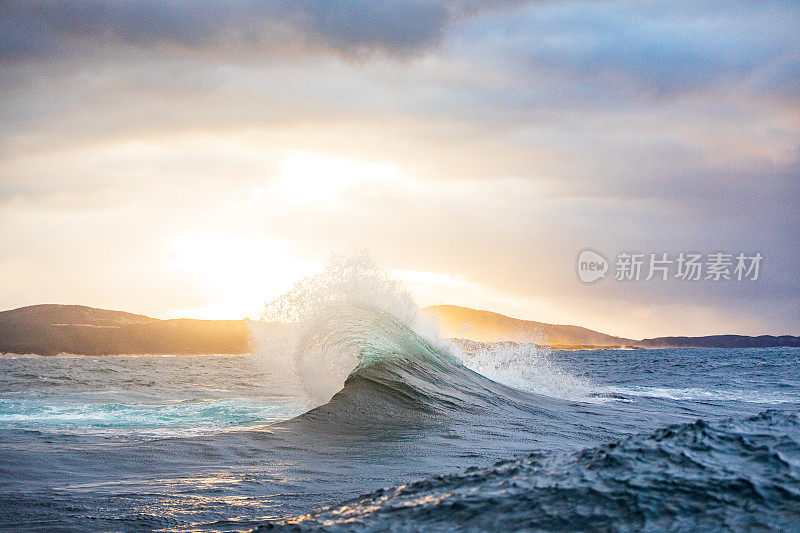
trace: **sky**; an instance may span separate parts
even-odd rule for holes
[[[472,0],[313,1],[0,0],[0,310],[40,303],[70,303],[125,310],[158,317],[237,318],[256,315],[263,304],[323,267],[331,254],[364,248],[410,290],[419,305],[457,304],[545,322],[577,324],[628,338],[727,333],[800,335],[800,9],[797,2],[591,2]],[[681,253],[762,255],[758,279],[682,280],[675,277],[633,280],[614,279],[620,253],[666,254],[671,261]],[[577,258],[585,248],[598,252],[610,262],[607,276],[588,284],[578,277]]]

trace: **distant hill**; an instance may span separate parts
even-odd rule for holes
[[[120,311],[107,310],[75,305],[46,304],[26,307],[0,313],[0,352],[5,353],[52,355],[63,353],[91,355],[142,354],[194,354],[243,353],[248,350],[248,331],[244,321],[218,321],[185,319],[161,320]]]
[[[636,340],[609,335],[574,325],[557,325],[540,322],[517,319],[493,312],[450,305],[441,305],[423,308],[423,313],[427,318],[437,324],[440,332],[443,336],[487,343],[502,341],[529,342],[565,349],[576,349],[606,347],[659,348],[676,348],[697,347],[720,348],[773,347],[779,346],[800,347],[800,337],[790,336],[767,336],[717,335],[697,337],[662,337],[640,340]]]
[[[149,354],[244,354],[250,350],[250,330],[244,321],[231,320],[157,319],[138,314],[73,305],[46,304],[0,312],[0,353],[55,355],[61,353],[88,355]],[[496,313],[455,306],[435,306],[423,309],[424,315],[437,324],[443,336],[481,343],[505,341],[537,343],[559,349],[708,347],[723,348],[787,346],[800,347],[800,337],[786,336],[760,336],[720,335],[701,337],[661,337],[639,341],[605,334],[574,325],[558,325],[517,319]]]
[[[637,344],[634,340],[609,335],[574,325],[559,325],[513,318],[493,312],[450,305],[441,305],[423,308],[423,315],[438,325],[440,334],[446,337],[466,339],[486,343],[502,341],[528,342],[556,347],[632,347]]]

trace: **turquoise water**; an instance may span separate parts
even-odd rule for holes
[[[0,395],[0,428],[103,437],[111,439],[200,435],[267,424],[293,417],[303,412],[305,405],[302,401],[270,392],[264,387],[265,375],[249,362],[247,355],[199,356],[106,357],[0,358],[0,365],[4,370]]]

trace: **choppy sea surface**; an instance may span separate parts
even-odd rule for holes
[[[346,531],[651,530],[800,530],[800,350],[791,348],[550,351],[527,345],[501,345],[468,353],[436,347],[391,317],[377,315],[361,321],[357,360],[337,394],[314,402],[306,391],[295,391],[275,377],[275,360],[266,365],[262,356],[0,357],[0,530],[233,531],[254,529]],[[311,343],[329,342],[330,332]]]

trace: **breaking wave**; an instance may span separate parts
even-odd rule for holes
[[[356,354],[354,369],[349,373],[342,387],[327,403],[298,417],[298,421],[324,424],[328,432],[359,426],[388,425],[395,427],[433,422],[445,416],[497,414],[504,409],[515,408],[530,411],[531,398],[522,392],[495,382],[466,367],[454,353],[437,347],[394,316],[373,308],[351,305],[333,307],[319,318],[317,325],[298,345],[298,362],[302,366],[308,361],[319,361],[319,354]],[[326,371],[336,372],[336,368],[327,367]],[[316,372],[316,363],[310,363]]]
[[[533,397],[541,395],[567,399],[586,399],[589,385],[546,363],[546,357],[534,347],[498,345],[492,349],[464,350],[439,337],[434,326],[421,318],[412,299],[386,272],[376,268],[365,253],[335,257],[324,271],[300,282],[290,291],[267,305],[262,316],[264,323],[254,334],[259,340],[258,354],[277,384],[291,390],[304,392],[311,410],[294,420],[293,424],[314,424],[334,432],[357,426],[390,425],[396,427],[432,422],[445,416],[481,413],[497,416],[506,409],[545,413],[546,409]]]
[[[355,389],[372,388],[370,393],[420,413],[436,413],[456,409],[470,409],[500,403],[514,403],[527,393],[571,400],[588,401],[597,400],[589,394],[595,387],[587,380],[573,376],[550,361],[548,352],[533,345],[506,343],[464,349],[438,336],[435,326],[422,319],[410,295],[384,271],[376,267],[364,251],[344,256],[334,256],[325,270],[296,284],[290,291],[266,305],[260,322],[252,325],[262,363],[267,366],[275,387],[291,392],[303,391],[311,407],[321,406],[333,400],[339,405],[346,397],[352,402]],[[374,418],[375,408],[361,414]],[[387,411],[394,412],[400,407],[386,405]],[[332,404],[325,407],[330,413]]]

